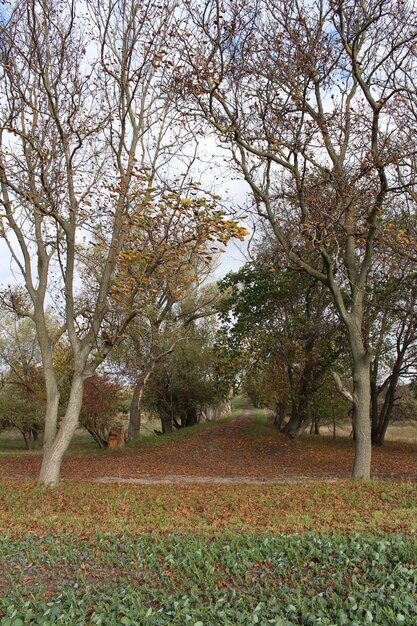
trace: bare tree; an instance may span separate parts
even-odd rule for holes
[[[0,173],[2,216],[2,233],[13,259],[23,278],[29,300],[19,304],[19,313],[31,317],[35,322],[42,358],[47,400],[44,451],[40,480],[49,486],[58,483],[62,458],[78,423],[85,379],[93,375],[112,347],[100,333],[107,312],[113,274],[132,218],[141,207],[130,201],[132,189],[137,199],[139,187],[146,198],[148,184],[146,175],[137,164],[152,130],[150,119],[159,119],[164,100],[157,98],[161,53],[172,25],[174,2],[161,3],[130,1],[90,5],[91,15],[85,15],[85,6],[69,0],[27,0],[18,4],[1,30],[1,64]],[[81,242],[93,242],[105,251],[95,292],[89,296],[91,305],[86,311],[77,307],[77,292],[81,287],[78,262]],[[58,428],[59,391],[54,362],[54,347],[59,336],[65,333],[71,347],[73,363],[71,390],[67,408]],[[46,304],[51,296],[63,319],[60,331],[51,333],[46,321]],[[121,319],[114,335],[121,333],[134,314],[130,312]]]
[[[408,4],[394,0],[318,0],[311,2],[296,0],[260,0],[250,4],[239,0],[186,2],[187,24],[181,39],[185,70],[178,78],[190,110],[213,128],[221,142],[229,147],[236,166],[252,189],[255,213],[269,225],[290,265],[301,268],[328,287],[348,334],[352,359],[353,393],[344,390],[353,402],[356,451],[353,472],[354,479],[369,479],[371,464],[370,391],[370,365],[372,354],[366,339],[364,314],[369,275],[381,218],[403,189],[397,175],[398,165],[409,157],[415,150],[408,125],[409,97],[416,70],[413,49],[417,36],[412,9]]]
[[[146,289],[146,279],[161,268],[161,259],[148,263],[140,276],[120,287],[121,268],[139,260],[141,235],[157,222],[167,224],[166,233],[178,230],[177,241],[193,228],[189,224],[205,221],[205,236],[242,236],[236,224],[222,220],[222,213],[212,205],[211,214],[204,199],[182,197],[191,181],[190,168],[196,155],[186,145],[191,136],[179,125],[179,114],[171,102],[176,93],[169,88],[176,57],[170,53],[177,17],[177,0],[101,2],[84,3],[73,0],[26,0],[15,7],[0,30],[1,86],[0,97],[0,181],[3,212],[0,232],[25,283],[27,295],[13,301],[15,312],[33,318],[41,351],[46,390],[44,452],[40,481],[53,485],[58,481],[62,459],[78,423],[86,378],[93,376],[138,311],[138,280]],[[58,425],[59,389],[54,354],[59,338],[64,335],[70,347],[72,368],[71,387],[65,415]],[[52,332],[46,322],[46,307],[51,298],[62,326]],[[124,306],[114,313],[117,289],[124,292]],[[167,247],[169,240],[162,237],[155,248]],[[160,228],[155,228],[154,237],[160,237]],[[220,233],[224,226],[229,235]]]

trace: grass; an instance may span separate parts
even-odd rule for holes
[[[249,431],[251,436],[256,439],[269,437],[272,428],[275,433],[275,427],[269,422],[267,413],[264,409],[260,408],[254,408],[255,418],[250,425],[250,429]]]
[[[25,455],[42,455],[42,449],[27,450],[23,437],[19,434],[17,430],[8,429],[0,433],[0,457],[9,457]],[[96,454],[100,449],[92,437],[83,429],[78,429],[75,434],[68,449],[70,453]]]
[[[234,410],[240,410],[247,407],[248,405],[248,399],[244,396],[242,396],[238,395],[240,396],[235,396],[233,397],[231,403],[233,411]]]
[[[246,402],[240,398],[237,398],[237,402],[232,407],[232,412],[224,417],[213,422],[203,422],[187,428],[176,430],[172,433],[161,436],[154,433],[145,432],[138,440],[128,443],[126,449],[136,449],[141,446],[160,447],[171,443],[177,441],[188,439],[220,423],[224,423],[241,413],[241,408]],[[27,450],[22,436],[14,429],[8,429],[0,433],[0,457],[11,457],[25,455],[42,455],[42,449]],[[112,451],[99,448],[94,440],[85,430],[80,428],[76,432],[68,449],[68,453],[83,454],[101,454]]]

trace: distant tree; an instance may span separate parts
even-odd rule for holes
[[[30,320],[18,318],[14,315],[3,312],[0,316],[0,367],[1,377],[0,400],[0,423],[4,426],[14,427],[20,431],[28,449],[39,446],[44,424],[45,392],[41,363],[41,358],[34,325]]]
[[[213,322],[207,321],[199,324],[194,323],[186,329],[182,341],[178,342],[174,351],[165,359],[159,363],[145,393],[145,406],[155,415],[161,419],[162,433],[169,433],[176,429],[187,427],[196,424],[207,407],[212,407],[224,401],[224,394],[216,376],[216,354],[213,347]]]
[[[223,326],[223,340],[231,351],[241,355],[244,369],[243,384],[250,394],[257,396],[260,402],[275,402],[275,423],[290,437],[296,437],[306,428],[313,418],[312,411],[313,398],[334,366],[346,350],[338,321],[330,305],[328,293],[318,281],[295,270],[277,269],[277,264],[262,264],[262,258],[252,266],[248,264],[237,272],[229,274],[220,284],[224,295],[219,307]],[[292,415],[286,423],[287,408]]]
[[[390,272],[375,275],[372,298],[374,302],[374,318],[372,323],[374,335],[371,339],[373,347],[373,358],[371,364],[371,407],[372,441],[373,445],[383,445],[387,429],[393,416],[396,403],[402,396],[398,388],[414,376],[417,360],[417,292],[415,272],[407,268],[401,269],[401,265],[396,269],[392,267]],[[394,257],[392,263],[398,263],[398,257]]]
[[[84,389],[82,409],[80,415],[80,425],[84,427],[91,435],[98,444],[100,448],[105,448],[108,444],[109,433],[116,420],[117,416],[120,399],[120,385],[102,376],[97,375],[87,379]]]

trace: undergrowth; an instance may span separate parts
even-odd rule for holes
[[[281,626],[306,625],[337,626],[361,626],[372,623],[379,626],[414,625],[417,612],[416,588],[417,540],[400,536],[377,538],[355,535],[348,537],[323,537],[312,534],[281,536],[247,534],[203,537],[153,534],[140,536],[98,533],[88,539],[69,536],[58,538],[50,535],[40,538],[31,536],[15,540],[5,537],[0,544],[0,558],[3,565],[4,591],[0,600],[0,625],[11,626],[66,624],[71,626],[88,624],[157,626],[161,625],[228,626],[259,624]]]

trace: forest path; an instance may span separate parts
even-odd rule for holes
[[[206,429],[187,432],[187,436],[153,442],[144,440],[135,446],[123,450],[71,453],[65,457],[62,468],[62,478],[80,481],[91,481],[105,483],[149,484],[265,484],[349,480],[354,454],[354,443],[346,438],[334,441],[328,437],[304,436],[296,441],[289,441],[270,422],[258,422],[254,409],[243,409],[241,414],[228,420],[210,424]],[[373,450],[373,476],[377,478],[399,478],[417,481],[417,446],[413,444],[389,442],[384,447]],[[27,454],[0,458],[0,475],[4,480],[35,479],[39,472],[41,459],[40,454]]]

